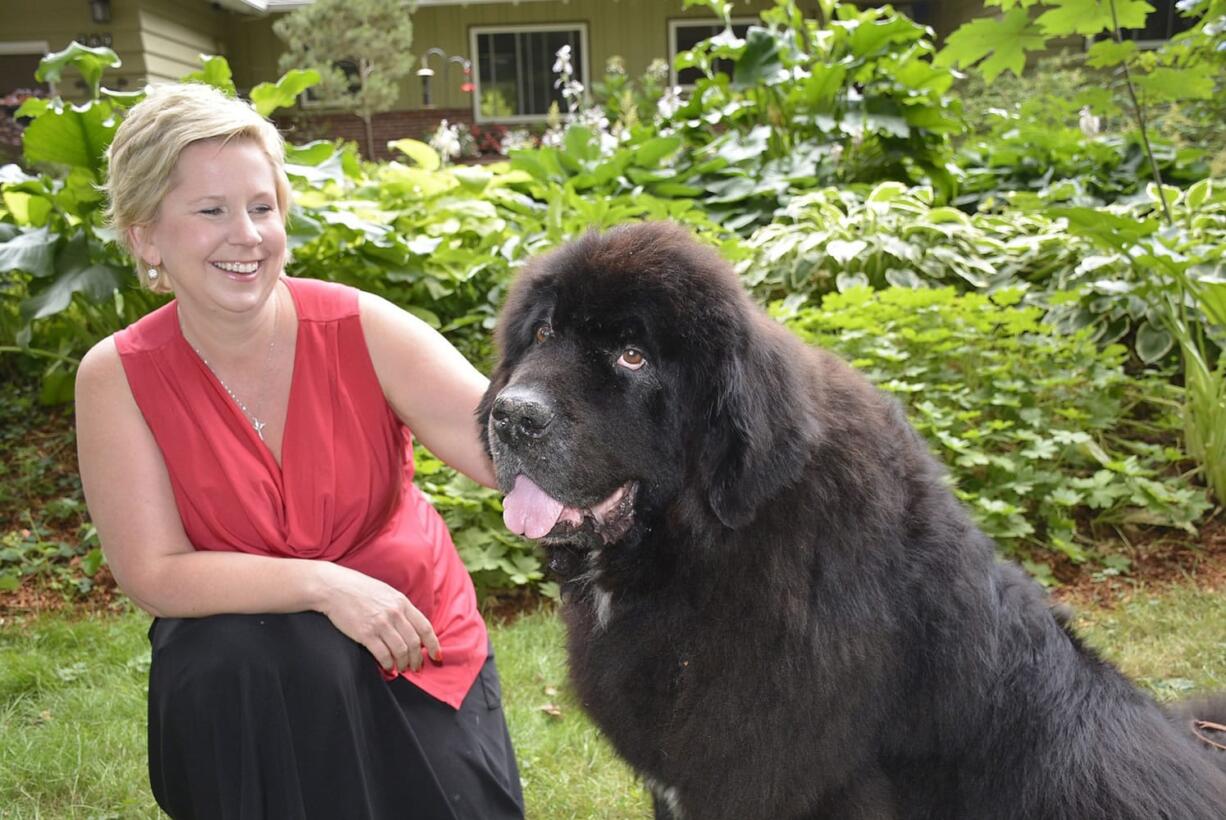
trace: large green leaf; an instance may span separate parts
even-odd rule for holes
[[[389,142],[388,147],[399,151],[405,154],[420,166],[424,171],[437,171],[441,166],[441,159],[437,151],[427,144],[418,140],[407,138]]]
[[[50,276],[54,271],[54,255],[58,236],[45,228],[23,231],[7,241],[0,243],[0,272],[23,271],[38,277]]]
[[[591,162],[599,158],[599,142],[591,128],[577,124],[573,124],[566,129],[563,139],[565,150],[561,158],[574,160],[579,163],[586,163]]]
[[[1047,210],[1050,216],[1067,219],[1070,232],[1093,239],[1116,250],[1125,252],[1141,238],[1153,234],[1158,228],[1159,224],[1156,219],[1140,219],[1124,217],[1101,210],[1081,207],[1058,207]]]
[[[816,64],[810,67],[811,75],[803,81],[801,88],[805,101],[819,110],[831,107],[843,88],[847,73],[847,67],[839,64],[831,65]]]
[[[923,29],[904,15],[891,15],[881,19],[863,22],[852,31],[849,43],[853,54],[858,57],[865,57],[876,54],[884,48],[900,43],[910,42],[922,36]]]
[[[250,97],[258,113],[266,117],[279,108],[287,108],[295,105],[298,97],[302,92],[320,82],[319,72],[315,70],[291,69],[275,83],[263,82],[253,87],[250,92]]]
[[[31,296],[22,303],[21,310],[23,317],[30,321],[56,314],[68,307],[74,294],[81,291],[96,303],[109,298],[120,286],[127,271],[105,263],[95,263],[90,260],[89,245],[84,233],[79,232],[63,246],[55,261],[56,275],[45,288]]]
[[[1095,68],[1104,68],[1116,66],[1126,61],[1137,52],[1136,42],[1129,40],[1118,42],[1111,40],[1101,40],[1091,45],[1086,54],[1086,63]]]
[[[227,59],[223,56],[199,54],[203,65],[202,69],[183,76],[182,81],[187,82],[199,82],[218,88],[230,96],[237,96],[237,90],[233,81],[231,69]]]
[[[314,166],[321,164],[333,156],[337,152],[335,143],[325,140],[316,140],[311,142],[299,145],[286,145],[286,162],[303,165]]]
[[[650,139],[638,146],[635,152],[635,163],[641,168],[653,168],[665,157],[677,150],[682,145],[682,138],[676,134],[669,136],[657,136]]]
[[[1147,15],[1154,11],[1154,7],[1143,0],[1046,0],[1048,5],[1052,7],[1037,18],[1036,23],[1047,36],[1068,36],[1077,34],[1092,36],[1115,29],[1116,25],[1123,29],[1137,29],[1144,28]]]
[[[45,226],[52,209],[52,201],[45,196],[18,191],[5,190],[0,198],[16,223],[22,226]]]
[[[122,61],[114,51],[106,47],[92,48],[73,41],[64,50],[48,55],[41,60],[35,74],[36,80],[53,84],[60,83],[66,68],[75,67],[81,74],[91,91],[91,98],[97,97],[101,76],[106,68],[116,68],[122,65]]]
[[[735,63],[732,81],[732,88],[741,89],[774,85],[787,78],[788,74],[782,64],[777,43],[773,33],[757,26],[748,29],[745,48]]]
[[[29,162],[48,162],[88,169],[100,177],[104,153],[112,139],[118,124],[114,118],[111,103],[104,101],[96,101],[79,106],[70,106],[47,110],[27,127],[23,135],[24,155]]]
[[[1205,100],[1214,98],[1217,70],[1210,62],[1183,68],[1175,68],[1159,66],[1144,74],[1140,74],[1133,79],[1136,85],[1145,92],[1147,102],[1151,103],[1199,99]]]
[[[1138,357],[1147,364],[1152,364],[1160,360],[1173,348],[1175,340],[1167,330],[1152,325],[1146,320],[1137,329],[1135,346]]]
[[[1008,70],[1020,77],[1025,64],[1027,52],[1040,50],[1046,47],[1046,38],[1032,23],[1026,11],[1020,8],[1013,8],[1000,18],[979,18],[960,27],[947,38],[945,46],[936,58],[937,64],[964,68],[983,61],[980,68],[985,80],[990,83],[1003,71]]]

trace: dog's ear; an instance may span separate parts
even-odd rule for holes
[[[802,364],[788,344],[764,324],[745,334],[742,348],[723,352],[721,362],[713,369],[706,424],[699,467],[707,501],[713,514],[728,528],[738,529],[750,524],[765,503],[798,480],[813,451],[818,434],[817,423],[809,411],[812,401],[800,381]]]

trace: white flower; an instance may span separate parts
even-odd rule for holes
[[[507,132],[501,142],[502,152],[505,154],[512,150],[529,149],[533,147],[534,142],[530,133],[525,129],[515,129]]]
[[[571,60],[571,46],[568,44],[562,46],[556,53],[556,60],[552,68],[553,73],[557,74],[572,75],[573,71]]]
[[[1086,106],[1080,110],[1080,118],[1079,123],[1081,131],[1087,138],[1092,139],[1100,134],[1101,130],[1101,119],[1097,116],[1092,115],[1090,107]]]
[[[681,92],[680,87],[674,86],[665,91],[657,103],[657,110],[660,117],[665,120],[669,120],[675,115],[682,105]]]
[[[443,118],[429,140],[429,145],[437,151],[444,162],[457,158],[461,155],[462,147],[458,127],[449,125],[447,120]]]

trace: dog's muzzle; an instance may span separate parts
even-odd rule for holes
[[[496,397],[491,412],[491,423],[499,439],[509,445],[534,442],[543,438],[556,417],[556,413],[547,397],[535,388],[521,385],[512,385],[503,389]]]

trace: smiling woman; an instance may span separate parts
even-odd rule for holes
[[[487,381],[445,340],[418,319],[382,300],[339,285],[284,276],[288,190],[280,135],[248,105],[202,85],[157,88],[124,119],[111,146],[108,189],[113,224],[148,286],[175,293],[175,300],[92,348],[77,372],[77,421],[80,470],[90,513],[117,583],[152,616],[149,722],[151,786],[159,804],[171,816],[400,817],[407,807],[422,818],[521,818],[523,797],[501,707],[493,654],[470,580],[442,520],[414,484],[410,427],[441,460],[488,486],[494,479],[473,416]]]

